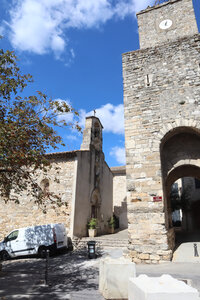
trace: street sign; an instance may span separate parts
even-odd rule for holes
[[[162,202],[162,196],[153,196],[153,202]]]

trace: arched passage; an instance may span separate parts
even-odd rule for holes
[[[200,133],[198,129],[189,127],[179,127],[166,134],[161,143],[160,151],[161,157],[162,176],[164,200],[165,201],[164,206],[166,221],[166,228],[174,233],[170,235],[172,239],[178,236],[180,236],[189,231],[194,233],[199,228],[200,230],[200,222],[198,223],[198,213],[200,219],[200,202],[191,200],[184,198],[184,194],[188,187],[189,178],[191,182],[195,182],[195,180],[200,180]],[[174,183],[179,184],[180,188],[178,193],[177,204],[177,208],[172,205],[172,188]],[[173,217],[174,212],[178,211],[179,209],[181,213],[182,223],[178,229],[174,226]],[[169,245],[173,245],[173,242],[169,241]],[[178,179],[180,183],[176,183]],[[196,222],[192,220],[196,218]],[[189,237],[192,237],[191,233]]]

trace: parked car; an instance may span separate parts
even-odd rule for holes
[[[57,249],[68,248],[68,240],[65,225],[60,223],[58,224],[52,224],[33,226],[24,228],[16,229],[9,233],[0,244],[0,256],[1,260],[5,260],[11,257],[23,256],[28,255],[33,255],[37,254],[41,257],[43,257],[45,253],[45,250],[49,249],[51,254],[55,253]]]

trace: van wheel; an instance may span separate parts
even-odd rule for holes
[[[47,250],[45,246],[40,246],[38,250],[38,254],[40,258],[45,258],[46,256],[46,250]]]
[[[2,261],[5,261],[9,259],[10,257],[7,251],[5,251],[5,250],[1,252],[0,256]]]

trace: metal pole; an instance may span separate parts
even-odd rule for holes
[[[194,243],[194,257],[199,257],[198,250],[197,249],[197,245],[198,244]]]
[[[49,260],[49,251],[47,248],[46,253],[46,261],[45,276],[45,285],[48,285],[48,274]]]

